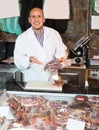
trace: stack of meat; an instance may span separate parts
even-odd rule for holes
[[[37,96],[25,97],[15,96],[11,97],[8,101],[9,106],[10,106],[12,111],[16,118],[14,119],[16,120],[12,120],[7,130],[11,130],[13,128],[17,128],[19,129],[24,128],[34,130],[66,130],[66,126],[69,118],[71,118],[77,120],[83,121],[87,124],[85,124],[85,129],[88,130],[88,129],[93,130],[98,130],[99,126],[99,97],[90,97],[77,95],[72,101],[66,101],[67,97],[63,100],[49,100],[46,98],[42,96]]]
[[[44,68],[45,71],[51,71],[55,70],[62,69],[64,65],[63,64],[62,62],[57,59],[55,59],[47,63],[45,67]]]

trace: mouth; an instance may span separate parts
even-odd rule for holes
[[[39,25],[41,23],[37,22],[34,22],[34,25]]]

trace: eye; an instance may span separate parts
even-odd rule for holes
[[[40,14],[39,16],[38,14],[38,18],[41,18]]]
[[[34,14],[33,16],[30,17],[35,18]]]

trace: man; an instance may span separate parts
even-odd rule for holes
[[[21,34],[16,40],[16,42],[14,52],[14,62],[17,67],[22,71],[23,75],[23,79],[25,82],[32,81],[46,81],[50,80],[54,73],[54,71],[45,71],[44,68],[47,63],[52,60],[56,58],[60,60],[62,62],[64,62],[67,58],[66,46],[63,43],[61,37],[57,31],[51,28],[43,26],[45,20],[43,12],[40,8],[34,8],[30,10],[29,17],[28,19],[30,24],[31,24],[31,27]]]

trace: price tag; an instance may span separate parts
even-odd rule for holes
[[[68,119],[67,126],[66,128],[69,130],[84,130],[85,126],[85,122],[76,120],[74,119]]]

